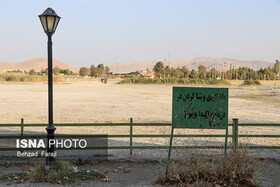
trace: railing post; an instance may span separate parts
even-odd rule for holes
[[[21,136],[23,136],[24,128],[24,118],[21,118]]]
[[[133,128],[133,118],[130,118],[130,155],[132,155],[132,142]]]
[[[233,118],[232,134],[232,136],[233,146],[235,150],[238,146],[238,118]]]

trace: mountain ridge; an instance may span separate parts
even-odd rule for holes
[[[195,69],[197,70],[199,65],[202,65],[206,66],[207,70],[209,70],[214,67],[218,70],[222,71],[222,66],[223,62],[226,62],[227,66],[227,68],[224,65],[224,69],[231,69],[230,68],[230,64],[236,68],[241,67],[248,67],[257,70],[261,68],[265,68],[269,66],[273,68],[273,64],[274,63],[260,60],[252,60],[250,61],[233,59],[229,58],[225,58],[203,57],[195,57],[197,58],[183,59],[173,60],[169,60],[169,62],[163,62],[165,66],[168,65],[171,67],[176,67],[174,68],[185,66],[189,69]],[[141,62],[129,63],[113,65],[110,66],[110,70],[113,72],[128,72],[146,70],[148,67],[151,71],[152,70],[157,61],[154,61],[150,62]]]
[[[241,67],[248,67],[257,70],[261,68],[265,68],[269,66],[273,68],[273,63],[265,61],[257,60],[245,61],[247,60],[240,60],[228,58],[201,57],[197,57],[195,58],[185,59],[169,60],[168,62],[164,62],[164,66],[168,65],[175,68],[185,66],[189,69],[196,69],[197,71],[199,65],[204,65],[209,70],[214,67],[221,72],[223,68],[226,69],[230,69],[230,64],[236,68]],[[16,70],[29,71],[33,69],[38,72],[42,70],[47,68],[47,58],[41,57],[30,59],[25,61],[13,63],[0,63],[0,72],[3,72]],[[151,61],[149,62],[141,62],[127,63],[117,64],[109,66],[111,71],[114,73],[139,71],[148,69],[152,70],[157,61]],[[69,65],[65,63],[58,60],[53,60],[53,67],[57,66],[62,69],[68,69],[73,72],[78,73],[79,69]],[[225,61],[227,64],[227,68],[221,66]]]
[[[39,58],[30,59],[25,61],[13,63],[0,63],[0,72],[3,72],[16,70],[29,71],[33,68],[36,72],[40,72],[42,69],[46,69],[48,67],[47,62],[47,58],[41,57],[37,57]],[[80,70],[67,64],[58,60],[53,60],[53,67],[57,67],[56,66],[62,69],[69,69],[69,70],[74,72],[76,73],[80,72],[78,71]]]

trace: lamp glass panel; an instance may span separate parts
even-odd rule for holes
[[[57,17],[56,16],[55,23],[53,31],[55,32],[57,26],[60,19],[61,18]]]
[[[42,25],[45,32],[47,31],[47,27],[46,18],[45,16],[41,16],[40,19]]]
[[[48,24],[47,27],[48,25],[48,32],[53,32],[53,30],[52,30],[54,25],[55,17],[53,16],[47,16],[47,20]]]

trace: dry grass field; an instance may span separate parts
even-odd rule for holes
[[[63,83],[54,83],[54,123],[76,123],[123,122],[128,123],[131,116],[135,122],[171,122],[172,108],[172,87],[175,85],[126,85],[120,84],[115,80],[109,80],[108,84],[104,84],[97,80],[82,80]],[[280,123],[280,82],[273,81],[263,82],[261,86],[241,86],[242,81],[232,81],[232,86],[228,86],[229,90],[229,122],[233,118],[238,118],[240,122],[271,123]],[[0,123],[20,123],[20,118],[24,118],[26,123],[48,123],[48,110],[47,87],[47,83],[12,83],[0,82]],[[115,134],[129,134],[129,128],[111,127],[58,127],[56,133],[78,133],[83,134],[87,133],[96,134],[102,133]],[[280,134],[280,128],[275,127],[267,128],[261,127],[239,128],[239,134]],[[205,138],[190,139],[192,140],[181,139],[175,140],[174,144],[218,144],[223,145],[223,139]],[[162,127],[134,127],[134,134],[170,134],[170,129]],[[240,142],[258,145],[280,145],[279,139],[273,138],[242,138]],[[150,144],[154,144],[168,145],[168,139],[139,138],[134,140],[136,145]],[[187,129],[185,130],[176,130],[175,134],[202,133],[221,134],[225,133],[220,131]],[[25,128],[25,132],[45,132],[45,127],[34,127],[32,128]],[[19,128],[1,128],[0,133],[10,133],[19,132]],[[128,140],[120,139],[116,139],[109,144],[128,145]],[[270,154],[274,157],[279,157],[279,152],[275,151]]]

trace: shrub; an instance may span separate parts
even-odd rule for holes
[[[211,158],[203,156],[196,155],[193,157],[189,157],[181,161],[173,162],[170,164],[168,176],[160,177],[153,183],[164,185],[188,186],[200,184],[199,186],[249,186],[256,186],[253,176],[254,172],[258,169],[258,164],[257,159],[250,157],[246,149],[240,150],[232,150],[227,157],[226,162],[226,166],[227,167],[223,168],[223,156],[212,156]]]
[[[225,85],[230,85],[230,83],[228,81],[224,80],[206,79],[196,79],[178,78],[171,77],[169,78],[161,78],[163,79],[157,78],[158,77],[152,79],[137,77],[132,77],[130,78],[126,78],[121,81],[120,84],[209,84],[216,85],[214,84]]]
[[[257,80],[245,80],[242,85],[261,85],[261,83]]]
[[[80,170],[74,169],[74,167],[70,165],[70,163],[66,161],[59,161],[59,159],[56,163],[56,168],[45,171],[45,162],[39,164],[35,169],[31,171],[30,176],[29,178],[30,182],[36,183],[41,182],[46,182],[54,184],[76,184],[82,181],[83,182],[96,180],[100,178],[104,177],[104,175],[96,171],[88,170]]]
[[[0,74],[0,81],[17,82],[47,82],[48,80],[48,76],[30,75],[23,73],[18,73],[12,72],[10,73],[4,73]],[[65,82],[66,80],[67,79],[63,76],[54,76],[53,79],[54,82]]]

